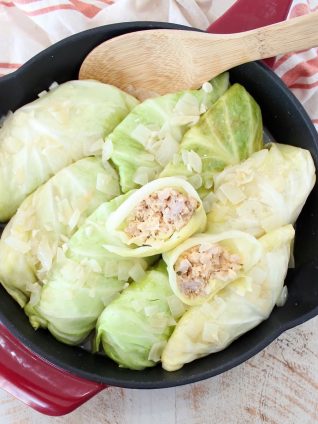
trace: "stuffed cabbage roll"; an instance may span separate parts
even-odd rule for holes
[[[126,192],[132,189],[137,188],[158,177],[163,168],[172,158],[179,148],[179,144],[185,132],[198,121],[200,114],[204,113],[228,88],[229,80],[228,73],[223,73],[209,83],[205,83],[201,90],[194,90],[184,91],[146,100],[135,108],[112,133],[106,141],[104,148],[105,159],[111,159],[118,169],[122,191]]]
[[[178,323],[163,352],[161,360],[164,369],[168,371],[178,370],[185,364],[202,357],[224,349],[237,338],[257,325],[262,321],[268,318],[283,289],[284,281],[287,271],[290,253],[290,245],[294,235],[294,231],[292,225],[287,225],[271,232],[259,239],[262,246],[262,259],[245,276],[234,281],[216,295],[209,301],[201,305],[191,307],[183,316]]]
[[[107,306],[99,318],[96,328],[97,333],[96,340],[96,349],[102,344],[105,353],[122,367],[138,370],[154,366],[160,359],[162,351],[177,321],[184,312],[186,307],[173,294],[170,288],[165,264],[161,262],[155,269],[148,271],[140,281],[132,284],[120,294],[120,296]]]
[[[238,84],[234,84],[218,100],[183,137],[178,153],[174,157],[165,167],[160,176],[176,176],[181,175],[186,177],[201,194],[212,187],[214,174],[222,170],[228,165],[236,164],[247,158],[253,153],[263,148],[263,132],[261,112],[259,106],[244,88]]]
[[[23,307],[28,300],[31,294],[38,290],[37,281],[45,279],[58,248],[64,245],[89,215],[103,202],[119,194],[118,176],[115,170],[108,164],[105,169],[100,158],[91,157],[80,160],[60,171],[52,178],[23,201],[16,214],[11,220],[4,230],[0,242],[0,281],[12,297]]]
[[[284,225],[295,222],[307,198],[315,183],[315,167],[309,151],[296,147],[277,143],[273,143],[268,149],[264,149],[254,154],[244,162],[227,168],[214,177],[214,193],[209,194],[210,200],[208,219],[208,232],[213,233],[220,232],[230,229],[236,229],[248,232],[258,237],[269,231]]]
[[[231,282],[239,278],[243,278],[256,263],[260,261],[262,250],[261,245],[259,241],[249,234],[238,231],[228,231],[217,235],[199,234],[190,238],[174,249],[164,254],[163,258],[168,267],[169,281],[173,291],[186,305],[196,305],[201,304],[213,297],[219,291]]]
[[[142,278],[147,267],[154,259],[130,259],[119,257],[107,251],[103,246],[107,237],[105,230],[105,223],[110,213],[114,210],[123,202],[127,195],[123,195],[102,204],[92,213],[65,245],[65,250],[59,249],[55,260],[45,280],[43,286],[25,308],[27,314],[34,329],[41,327],[46,328],[59,340],[68,344],[78,344],[83,341],[94,328],[98,317],[107,305],[132,281]]]
[[[0,221],[6,221],[13,215],[23,200],[33,191],[58,171],[73,162],[85,157],[100,154],[104,139],[139,102],[131,96],[121,91],[115,87],[91,80],[65,82],[38,99],[22,107],[6,118],[0,132]]]
[[[109,239],[103,246],[109,251],[124,257],[147,257],[165,252],[173,248],[195,233],[204,231],[206,224],[206,215],[199,196],[191,184],[180,178],[168,177],[152,181],[141,188],[129,194],[126,199],[109,217],[105,223],[105,231]]]

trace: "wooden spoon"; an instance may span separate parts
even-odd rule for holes
[[[318,46],[318,11],[310,14],[268,26],[249,31],[229,35],[211,34],[193,31],[175,30],[149,30],[130,33],[113,38],[101,44],[89,53],[82,64],[79,75],[79,79],[94,79],[114,85],[143,99],[158,94],[164,94],[190,88],[196,88],[220,73],[240,64],[291,52],[302,50]]]

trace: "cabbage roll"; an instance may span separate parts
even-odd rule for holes
[[[47,273],[50,269],[58,248],[63,246],[90,214],[103,202],[110,199],[119,194],[118,174],[108,163],[105,169],[100,158],[91,157],[80,160],[60,171],[48,181],[25,199],[14,216],[4,230],[0,242],[0,281],[12,297],[23,307],[28,300],[31,294],[38,290],[37,281],[41,281],[46,278]]]
[[[210,299],[219,291],[231,282],[239,278],[243,278],[256,263],[260,260],[262,251],[261,245],[259,241],[249,234],[238,231],[228,231],[217,235],[199,234],[190,238],[172,250],[164,254],[163,257],[168,267],[169,281],[173,291],[186,305],[196,305],[201,304]]]
[[[103,246],[107,236],[105,229],[105,222],[112,211],[118,207],[128,195],[124,195],[115,198],[109,202],[102,203],[86,220],[72,237],[68,241],[63,250],[59,249],[55,260],[45,280],[44,285],[30,301],[25,310],[34,329],[41,327],[46,328],[59,340],[67,344],[80,344],[94,328],[98,317],[107,305],[132,281],[142,278],[148,265],[152,263],[153,258],[144,259],[126,258],[119,257],[107,251]]]
[[[202,195],[213,186],[213,175],[222,170],[228,165],[233,165],[246,159],[253,153],[263,148],[263,132],[261,112],[259,106],[244,88],[238,84],[233,84],[219,99],[184,136],[180,145],[178,152],[166,166],[159,176],[185,176]]]
[[[96,328],[97,333],[96,340],[96,349],[102,344],[105,353],[122,367],[138,370],[154,366],[160,359],[162,351],[177,321],[185,310],[185,306],[173,294],[170,288],[165,264],[161,261],[155,269],[148,271],[140,281],[132,284],[122,292],[120,296],[108,305],[99,318]]]
[[[210,201],[208,219],[208,232],[213,233],[220,232],[230,229],[236,229],[248,232],[258,237],[269,231],[284,225],[295,222],[307,198],[315,183],[315,167],[309,151],[296,147],[277,143],[273,143],[270,147],[253,154],[250,158],[240,164],[228,167],[214,178],[214,193],[209,193]]]
[[[209,301],[197,306],[191,307],[182,317],[178,323],[163,352],[161,357],[163,368],[168,371],[174,371],[179,369],[185,364],[202,357],[224,349],[237,338],[257,325],[264,320],[267,319],[279,298],[283,289],[284,281],[287,271],[290,253],[290,245],[295,233],[291,224],[265,234],[260,240],[262,247],[262,258],[246,275],[232,282]]]
[[[206,215],[200,198],[191,184],[180,178],[168,177],[152,181],[141,188],[129,194],[126,199],[115,211],[110,214],[105,224],[104,230],[109,240],[102,246],[109,251],[124,257],[147,257],[165,252],[173,248],[195,233],[204,231],[206,224]]]
[[[121,91],[115,87],[91,80],[65,82],[38,99],[22,107],[6,118],[0,132],[0,222],[10,219],[24,199],[33,191],[61,169],[79,159],[101,153],[104,139],[139,102],[131,96]]]
[[[104,159],[111,159],[118,169],[122,191],[126,192],[139,187],[156,178],[177,151],[183,136],[187,130],[198,121],[200,114],[204,113],[228,88],[229,80],[229,74],[224,72],[209,83],[205,83],[200,90],[194,90],[184,91],[146,100],[135,108],[109,136],[104,146]]]

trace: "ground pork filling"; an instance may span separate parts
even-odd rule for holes
[[[177,231],[181,230],[190,220],[199,205],[198,201],[191,197],[181,193],[175,189],[171,188],[165,188],[151,194],[139,203],[127,220],[127,224],[124,230],[131,242],[139,246],[146,245],[152,245],[159,241],[163,241],[168,239]]]
[[[174,267],[177,277],[177,282],[178,286],[183,293],[188,296],[209,295],[209,281],[213,279],[221,280],[225,282],[234,279],[242,266],[240,256],[236,254],[232,254],[219,244],[211,244],[205,244],[197,245],[189,249],[180,255]]]

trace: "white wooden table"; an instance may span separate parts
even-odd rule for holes
[[[276,424],[318,424],[318,317],[287,332],[256,356],[244,364],[222,375],[203,382],[177,388],[158,390],[140,391],[111,388],[101,393],[72,413],[64,417],[53,418],[44,416],[30,409],[0,389],[0,424],[206,424],[257,424],[261,423]]]

